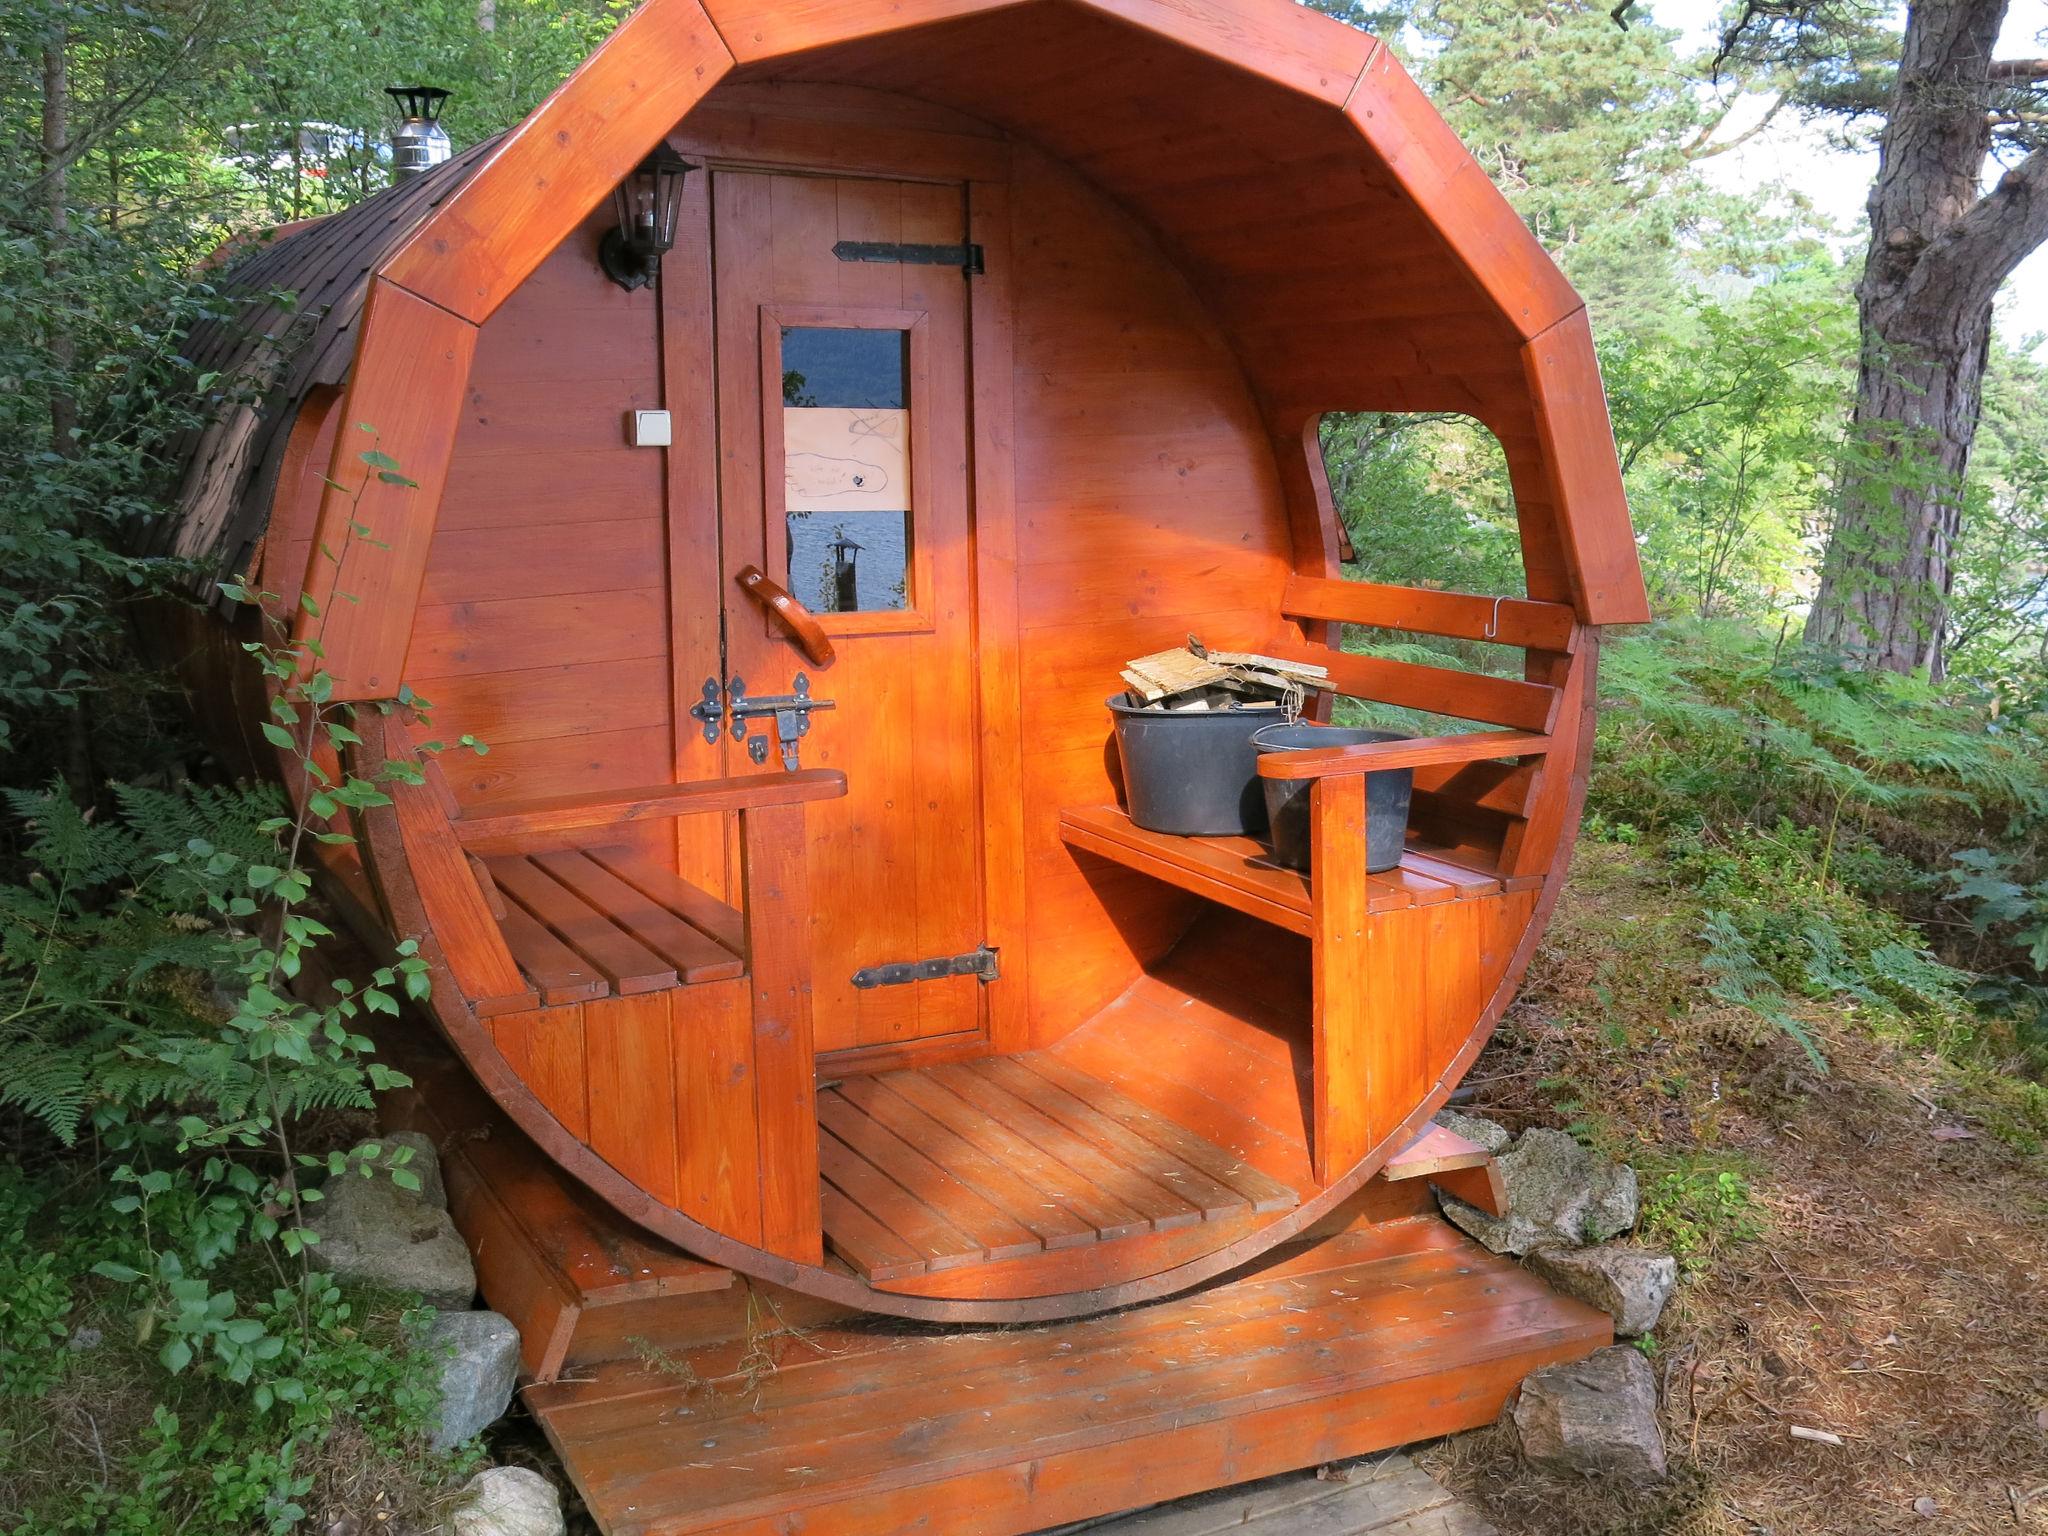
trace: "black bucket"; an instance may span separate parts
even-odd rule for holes
[[[1405,846],[1413,774],[1411,769],[1390,769],[1367,774],[1366,872],[1382,873],[1398,866]],[[1309,871],[1312,845],[1310,791],[1314,780],[1261,779],[1276,862],[1303,872]],[[1251,741],[1258,755],[1407,739],[1403,733],[1302,723],[1273,723],[1257,731]]]
[[[1273,708],[1171,711],[1139,707],[1125,693],[1105,701],[1114,716],[1131,821],[1143,829],[1179,835],[1218,836],[1262,833],[1266,826],[1265,802],[1259,787],[1252,736],[1261,726],[1277,722]]]

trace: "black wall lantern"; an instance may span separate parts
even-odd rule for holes
[[[628,291],[651,284],[659,269],[661,256],[674,246],[683,184],[688,172],[697,168],[663,143],[613,191],[618,227],[606,231],[599,246],[599,262],[605,274]]]

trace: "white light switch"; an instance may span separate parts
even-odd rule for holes
[[[671,414],[665,410],[636,410],[631,413],[630,429],[633,445],[644,447],[669,447],[672,443]]]

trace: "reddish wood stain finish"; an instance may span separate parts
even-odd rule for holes
[[[425,696],[435,737],[484,740],[364,818],[353,901],[389,934],[417,934],[436,968],[436,1015],[493,1100],[588,1191],[703,1258],[838,1307],[978,1323],[1076,1316],[1178,1292],[1329,1225],[1446,1099],[1510,999],[1560,885],[1588,769],[1599,624],[1643,618],[1642,589],[1582,306],[1489,183],[1378,43],[1282,0],[707,0],[654,0],[438,205],[374,275],[347,392],[309,395],[281,452],[258,569],[266,586],[319,598],[345,697]],[[1271,762],[1270,773],[1313,780],[1315,876],[1283,870],[1250,838],[1172,839],[1129,822],[1103,702],[1123,661],[1187,637],[1318,661],[1343,693],[1469,719],[1480,731]],[[900,605],[835,614],[791,575],[784,511],[782,332],[786,326],[900,329],[909,340],[909,537]],[[1337,409],[1467,411],[1500,436],[1523,530],[1526,600],[1340,581],[1338,525],[1314,446],[1317,415]],[[627,293],[594,262],[612,185],[664,136],[697,163],[658,283]],[[597,1484],[681,1513],[659,1529],[752,1528],[680,1470],[606,1462],[604,1404],[561,1401],[548,1424]],[[1346,625],[1519,649],[1516,676],[1417,665],[1343,650]],[[1364,775],[1394,765],[1416,775],[1410,850],[1395,870],[1364,870]],[[1130,1481],[1078,1440],[1046,1465],[1051,1493],[1004,1501],[1045,1521]],[[734,723],[698,706],[791,691],[799,669],[822,700],[786,773],[772,717]],[[855,973],[987,946],[1000,974],[857,986]],[[533,1279],[517,1294],[551,1361],[586,1304]],[[841,259],[840,241],[979,246],[985,266]],[[1535,1353],[1516,1323],[1458,1390],[1479,1406]],[[359,480],[363,419],[418,489],[376,481],[361,506],[320,479]],[[1464,1317],[1484,1288],[1436,1249],[1401,1256]],[[837,1458],[888,1457],[875,1421],[803,1418]],[[974,1478],[1009,1478],[950,1397],[932,1407]],[[477,1218],[522,1252],[547,1248],[515,1192]],[[1439,1161],[1432,1174],[1482,1203],[1495,1194],[1485,1163]],[[358,514],[390,548],[353,547],[339,577],[320,555]],[[851,1531],[902,1510],[908,1483],[861,1490]],[[633,447],[631,413],[667,410],[671,447]],[[1258,1351],[1274,1319],[1247,1301],[1227,1337]],[[1407,1320],[1402,1348],[1447,1350],[1444,1327]],[[1153,1343],[1089,1369],[1110,1389]],[[603,1329],[653,1325],[632,1295]],[[370,723],[362,762],[405,742]]]

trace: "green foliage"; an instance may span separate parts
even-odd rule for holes
[[[1614,329],[1601,350],[1612,415],[1655,611],[1666,614],[1774,613],[1796,593],[1809,555],[1804,535],[1828,502],[1854,371],[1856,313],[1838,272],[1818,262],[1755,286],[1740,299],[1716,303],[1700,298],[1658,322]]]
[[[1603,715],[1589,802],[1589,832],[1642,849],[1696,915],[1690,932],[1661,954],[1664,965],[1696,964],[1706,997],[1791,1040],[1818,1072],[1834,1053],[1826,1037],[1855,1021],[1864,1031],[1933,1052],[1966,1081],[1997,1133],[2024,1147],[2041,1140],[2043,1091],[2021,1075],[2048,1066],[2048,990],[2034,957],[2048,918],[2048,877],[2039,842],[2048,820],[2048,753],[2033,726],[1908,678],[1850,673],[1811,651],[1783,650],[1738,622],[1672,625],[1611,643],[1602,654]]]
[[[16,1536],[109,1532],[151,1536],[170,1530],[282,1532],[301,1522],[319,1469],[339,1434],[396,1464],[429,1470],[424,1441],[434,1407],[437,1364],[420,1346],[425,1313],[408,1312],[405,1298],[367,1292],[347,1295],[326,1276],[306,1274],[283,1286],[271,1266],[252,1251],[222,1266],[215,1281],[186,1276],[174,1282],[169,1308],[133,1308],[134,1290],[122,1274],[154,1261],[147,1228],[110,1204],[0,1170],[0,1229],[12,1237],[0,1260],[32,1270],[32,1284],[0,1303],[0,1506]],[[91,1438],[67,1433],[73,1404],[90,1416]],[[183,1362],[177,1375],[164,1375],[164,1356]]]
[[[1320,440],[1333,498],[1357,556],[1352,570],[1359,580],[1523,595],[1519,535],[1505,459],[1497,439],[1473,418],[1449,415],[1333,412],[1322,420]]]
[[[186,1414],[166,1388],[121,1477],[67,1486],[51,1495],[49,1529],[155,1530],[203,1511],[222,1528],[285,1530],[302,1519],[311,1478],[296,1458],[321,1446],[345,1414],[360,1423],[417,1411],[420,1389],[391,1374],[404,1353],[361,1345],[342,1292],[308,1263],[307,1208],[321,1198],[320,1180],[375,1174],[418,1187],[406,1154],[306,1150],[300,1129],[317,1111],[373,1109],[375,1092],[407,1080],[374,1059],[363,1021],[428,995],[427,967],[410,939],[364,979],[335,978],[318,1001],[291,988],[331,930],[310,911],[312,850],[354,842],[347,816],[391,803],[383,785],[422,777],[416,761],[388,762],[364,774],[335,770],[362,741],[320,661],[320,633],[293,643],[280,634],[244,646],[272,686],[263,733],[284,755],[297,800],[266,790],[117,788],[109,815],[87,813],[65,786],[7,797],[26,831],[23,878],[0,885],[0,1097],[67,1147],[89,1126],[95,1153],[88,1206],[105,1221],[98,1244],[45,1246],[12,1277],[22,1300],[0,1319],[0,1351],[19,1357],[19,1379],[57,1386],[65,1368],[48,1356],[85,1273],[126,1313],[159,1378],[202,1380],[206,1414]],[[374,446],[360,450],[355,504],[371,483],[409,484],[397,463]],[[343,596],[350,555],[371,533],[357,521],[330,558]],[[230,585],[227,594],[278,615],[275,599]],[[387,708],[418,715],[415,700]]]
[[[1981,936],[2004,929],[2013,947],[2024,953],[2034,972],[2048,974],[2048,878],[2025,884],[2011,877],[2015,861],[1985,848],[1969,848],[1953,855],[1955,867],[1947,873],[1957,899],[1970,909],[1972,928]]]
[[[1758,1239],[1763,1227],[1748,1180],[1743,1173],[1715,1158],[1694,1155],[1675,1158],[1642,1157],[1639,1174],[1642,1179],[1639,1231],[1654,1244],[1668,1249],[1688,1273],[1703,1271],[1728,1250]]]
[[[0,1100],[40,1120],[67,1145],[97,1102],[158,1103],[186,1081],[186,1072],[162,1059],[171,1039],[185,1039],[180,1055],[190,1062],[189,998],[163,981],[170,968],[225,974],[234,959],[227,938],[198,916],[205,904],[205,886],[189,866],[162,863],[159,827],[185,841],[237,849],[245,863],[274,852],[274,840],[251,829],[277,814],[281,799],[269,790],[202,790],[185,797],[126,787],[117,816],[91,820],[61,786],[39,794],[8,790],[6,801],[28,830],[28,878],[0,887],[0,1020]],[[226,1067],[205,1073],[226,1094]]]

